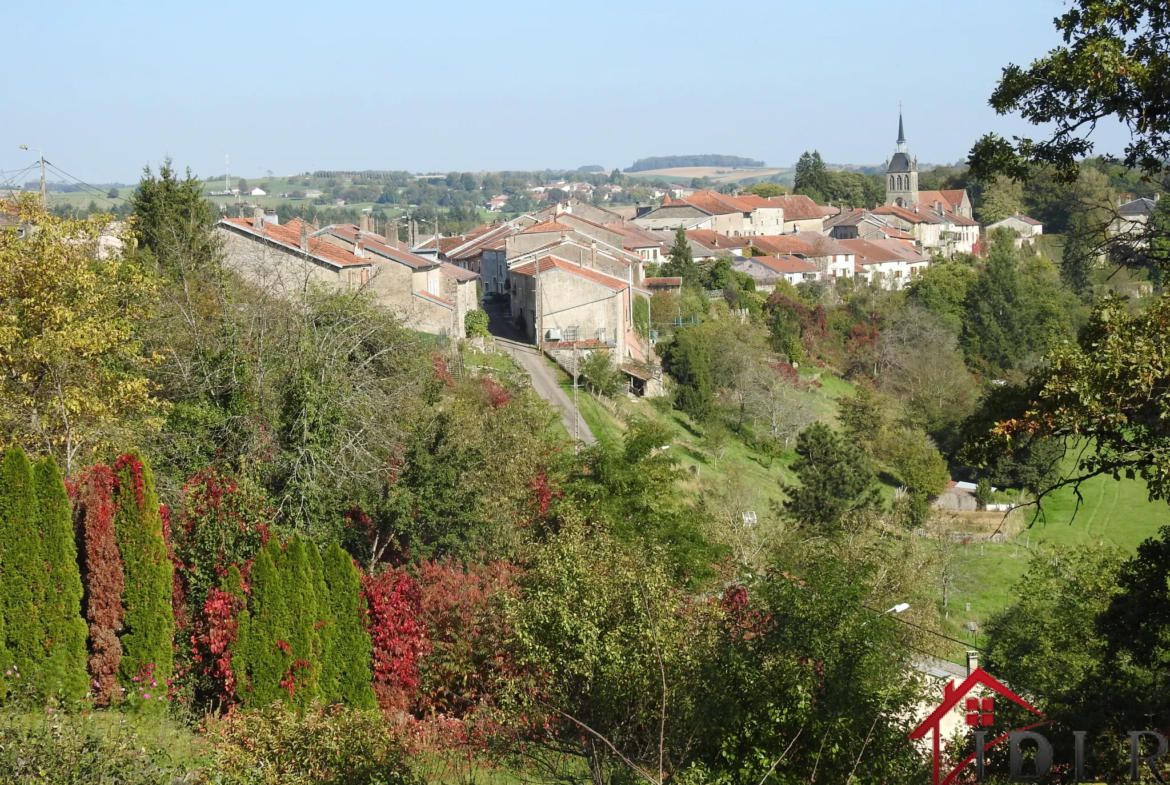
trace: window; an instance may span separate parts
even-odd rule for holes
[[[354,280],[352,271],[347,271],[346,276],[347,288],[352,288]]]
[[[579,340],[579,327],[575,325],[564,327],[563,332],[565,341],[570,342],[575,342]]]
[[[439,282],[437,278],[428,276],[427,281],[427,292],[432,295],[437,296],[439,295]]]
[[[361,272],[361,279],[363,286],[369,283],[370,276],[370,272],[368,268],[363,268]]]
[[[894,273],[894,277],[897,278],[901,278],[902,276],[902,270],[895,270]]]
[[[601,344],[606,342],[606,327],[601,327],[597,329],[597,339]]]

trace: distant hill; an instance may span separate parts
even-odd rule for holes
[[[636,161],[624,171],[632,173],[652,170],[697,167],[730,167],[735,168],[762,167],[766,166],[765,162],[757,160],[735,156],[712,154],[698,155],[662,156],[644,158]]]

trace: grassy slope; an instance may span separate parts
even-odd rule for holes
[[[620,442],[625,429],[625,419],[630,416],[642,416],[657,420],[670,430],[675,456],[694,479],[689,485],[691,490],[698,490],[698,480],[723,480],[731,477],[748,478],[761,489],[763,498],[769,501],[782,499],[780,484],[795,480],[788,467],[796,456],[791,450],[782,453],[772,462],[735,438],[728,442],[725,453],[717,460],[703,448],[703,429],[682,412],[661,409],[644,400],[631,401],[621,396],[614,400],[612,408],[602,404],[598,399],[582,390],[579,396],[582,417],[599,441],[608,444]],[[822,376],[820,389],[811,386],[808,395],[820,418],[832,421],[834,417],[836,397],[852,394],[853,388],[848,383],[834,377]],[[572,397],[571,379],[557,368],[563,389]]]
[[[1138,480],[1116,480],[1106,477],[1096,477],[1081,486],[1083,501],[1078,511],[1075,493],[1071,488],[1062,489],[1044,502],[1041,516],[1029,507],[1020,521],[1024,525],[1011,543],[1001,544],[972,545],[959,555],[959,581],[950,603],[948,624],[951,634],[968,639],[962,628],[971,619],[980,624],[1015,601],[1014,585],[1027,569],[1029,559],[1033,554],[1047,552],[1054,546],[1066,547],[1087,544],[1108,544],[1133,552],[1141,541],[1157,534],[1160,527],[1170,525],[1170,506],[1161,501],[1149,502],[1145,484]],[[1066,473],[1074,468],[1071,459],[1066,461]],[[969,614],[965,609],[968,602],[972,604]]]

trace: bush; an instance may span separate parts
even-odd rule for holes
[[[409,767],[404,749],[380,714],[375,711],[348,711],[339,707],[326,710],[317,705],[300,715],[286,711],[278,704],[267,710],[235,713],[209,723],[207,730],[212,742],[210,762],[202,771],[210,782],[228,782],[234,785],[403,785],[419,781]]]
[[[14,785],[104,785],[111,782],[120,785],[155,785],[166,782],[180,782],[177,778],[189,773],[184,761],[188,738],[162,732],[167,728],[156,721],[147,726],[124,720],[116,721],[118,714],[65,715],[52,717],[6,713],[0,715],[0,781]]]
[[[993,503],[994,495],[990,481],[986,478],[982,478],[977,481],[976,488],[974,492],[974,498],[980,509],[986,509],[988,504]]]
[[[482,310],[471,310],[465,316],[465,331],[468,338],[486,337],[489,333],[488,329],[489,321],[488,314]]]
[[[600,395],[613,395],[621,391],[622,373],[615,368],[611,360],[610,353],[606,350],[594,350],[580,366],[580,374],[586,384]]]

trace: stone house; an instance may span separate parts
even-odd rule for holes
[[[716,227],[715,217],[703,210],[684,202],[670,202],[657,207],[640,210],[633,222],[643,228],[651,230],[675,230],[681,227],[685,230],[704,229],[722,230]]]
[[[820,275],[819,269],[811,262],[793,254],[782,254],[777,256],[765,255],[737,259],[732,262],[732,269],[746,274],[752,278],[758,291],[771,292],[780,280],[785,280],[794,285],[806,281],[816,280]]]
[[[650,292],[624,280],[557,256],[543,255],[511,269],[512,294],[511,315],[534,340],[540,330],[539,342],[595,342],[613,346],[617,362],[646,359],[634,327],[634,298],[649,298]]]
[[[802,231],[823,233],[825,216],[823,210],[809,197],[802,195],[784,195],[771,197],[767,201],[782,208],[783,218],[783,229],[778,233],[787,234]]]
[[[445,270],[440,263],[420,258],[390,245],[381,235],[366,234],[353,225],[334,225],[317,231],[298,218],[284,225],[266,220],[258,209],[253,219],[221,219],[216,228],[225,242],[225,265],[252,283],[292,300],[314,285],[346,290],[362,288],[371,291],[379,304],[396,313],[407,327],[425,332],[463,337],[465,313],[478,307],[476,276],[451,265]]]
[[[1033,244],[1036,238],[1043,234],[1043,225],[1040,221],[1018,214],[986,226],[986,232],[990,234],[993,230],[1004,229],[1016,232],[1017,236],[1015,243],[1018,249],[1025,244]]]
[[[861,282],[865,282],[887,289],[901,289],[915,276],[929,265],[929,260],[908,242],[896,240],[843,240],[838,243],[855,253],[855,279]]]

